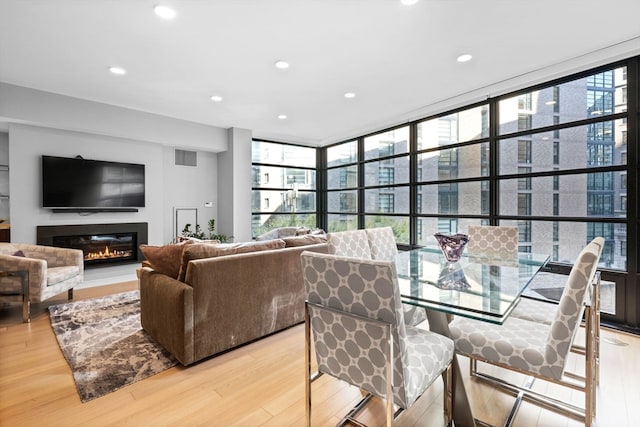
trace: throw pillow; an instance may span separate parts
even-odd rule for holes
[[[312,230],[306,227],[298,227],[296,230],[296,236],[306,235],[310,233],[311,231]]]
[[[279,238],[274,240],[270,240],[257,242],[235,243],[220,244],[214,245],[197,243],[189,246],[182,254],[182,260],[178,277],[179,280],[184,282],[186,275],[186,271],[189,261],[194,260],[243,253],[262,251],[283,248],[285,247],[285,242]]]
[[[146,259],[151,265],[153,269],[172,278],[177,279],[179,275],[182,256],[184,249],[194,244],[188,240],[183,242],[161,246],[140,245],[140,249]]]
[[[326,234],[325,236],[321,235],[317,235],[307,234],[308,235],[303,235],[291,237],[285,237],[281,239],[285,242],[285,247],[293,247],[310,245],[320,243],[326,243],[327,241]]]
[[[280,227],[267,232],[256,237],[256,241],[263,241],[276,239],[285,237],[289,237],[297,235],[297,233],[300,227]]]

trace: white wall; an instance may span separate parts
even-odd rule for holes
[[[196,208],[198,212],[198,223],[205,232],[207,231],[207,224],[210,218],[218,219],[218,177],[216,172],[218,168],[218,154],[207,152],[197,152],[197,167],[175,165],[175,156],[173,147],[164,147],[163,168],[163,193],[165,200],[163,215],[163,231],[164,241],[154,243],[158,244],[169,243],[175,236],[175,221],[174,212],[175,208]],[[205,202],[212,202],[212,207],[205,207]],[[217,228],[216,232],[222,232]]]
[[[170,242],[174,237],[173,207],[194,207],[199,209],[199,222],[206,225],[208,219],[217,217],[217,153],[198,152],[198,167],[174,166],[174,148],[152,143],[85,133],[16,124],[10,124],[9,132],[10,196],[9,200],[12,242],[36,243],[36,226],[43,225],[132,222],[148,222],[149,244],[160,245]],[[84,158],[145,164],[146,184],[146,206],[135,213],[97,213],[89,215],[74,213],[55,213],[41,207],[41,158],[42,154],[72,157],[81,154]],[[135,279],[136,264],[121,266],[88,269],[85,274],[85,286],[97,285]],[[204,208],[205,201],[214,201],[213,208]]]
[[[28,243],[36,243],[36,225],[50,225],[125,222],[149,222],[149,236],[155,236],[155,240],[162,240],[163,232],[163,220],[164,198],[162,186],[153,183],[163,183],[163,149],[160,145],[130,140],[119,139],[90,134],[11,124],[9,130],[10,198],[10,210],[12,229],[12,241]],[[85,158],[110,161],[120,161],[145,164],[146,198],[146,206],[137,213],[97,213],[89,215],[74,213],[54,213],[50,210],[41,208],[41,158],[42,154],[69,157],[81,156]]]
[[[209,218],[217,219],[216,232],[233,236],[236,241],[249,240],[251,235],[251,131],[244,129],[225,129],[12,85],[0,82],[0,128],[8,130],[9,187],[10,201],[0,200],[0,215],[3,204],[8,205],[12,242],[35,243],[37,225],[67,225],[92,223],[147,222],[149,227],[149,244],[159,245],[171,242],[175,236],[174,208],[198,208],[198,224],[206,231]],[[87,215],[72,213],[54,213],[41,207],[41,158],[43,154],[70,157],[80,155],[85,158],[145,164],[146,182],[146,206],[135,213],[98,213]],[[93,268],[86,271],[84,287],[135,279],[135,264],[125,266]],[[197,167],[175,166],[174,148],[197,151]],[[7,133],[0,132],[0,145],[6,145]],[[224,198],[218,194],[218,183],[224,183]],[[231,138],[234,150],[225,154]],[[212,207],[205,207],[205,202],[212,202]],[[224,152],[224,159],[218,159]]]
[[[209,151],[197,151],[198,167],[178,166],[174,164],[174,147],[191,149],[202,147],[209,137],[209,145],[217,150],[227,146],[227,130],[211,127],[211,132],[191,132],[193,123],[167,118],[162,128],[172,128],[163,137],[163,144],[156,141],[157,130],[152,125],[162,122],[161,116],[153,116],[150,126],[149,117],[136,111],[98,104],[91,106],[94,115],[101,111],[106,114],[103,123],[96,121],[89,126],[83,121],[87,115],[79,115],[76,122],[68,122],[81,104],[92,103],[55,95],[46,99],[53,116],[64,116],[65,122],[57,122],[55,128],[37,124],[46,115],[40,106],[33,104],[34,115],[29,115],[29,104],[38,102],[42,97],[34,97],[30,89],[11,94],[19,103],[21,108],[7,108],[6,99],[0,100],[0,116],[2,121],[8,122],[8,135],[9,186],[10,200],[0,202],[7,205],[11,226],[11,237],[14,242],[36,243],[36,226],[43,225],[132,222],[148,222],[149,244],[159,245],[168,243],[174,239],[174,207],[192,207],[198,209],[198,221],[205,230],[208,219],[217,217],[218,153]],[[55,213],[41,207],[41,158],[42,154],[71,157],[81,154],[84,158],[145,164],[146,184],[146,206],[135,213],[97,213],[89,215],[74,213]],[[135,280],[136,263],[124,266],[92,268],[85,272],[85,287],[119,282],[125,280]],[[126,119],[127,125],[121,128],[113,116]],[[143,119],[140,128],[131,127],[138,117]],[[213,208],[205,208],[205,202],[213,202]],[[59,129],[61,123],[73,129]],[[93,128],[95,132],[75,130]],[[128,133],[136,136],[128,138],[121,135]],[[6,140],[7,134],[0,132],[0,136]],[[19,118],[9,117],[15,111]],[[0,90],[0,98],[7,91]],[[59,110],[67,111],[63,115]]]

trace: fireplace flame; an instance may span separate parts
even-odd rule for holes
[[[104,250],[95,252],[88,252],[83,259],[88,260],[98,260],[103,259],[122,258],[126,258],[131,256],[131,251],[124,251],[112,250],[107,246],[105,246]]]

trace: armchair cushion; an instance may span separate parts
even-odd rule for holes
[[[48,268],[46,274],[47,286],[51,286],[61,282],[65,280],[70,279],[76,276],[80,273],[78,266],[65,266],[61,267],[54,267]]]

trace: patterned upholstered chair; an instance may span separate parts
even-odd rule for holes
[[[370,228],[365,230],[370,248],[371,255],[371,259],[377,260],[392,261],[398,253],[395,237],[391,227],[380,227],[378,228]],[[414,306],[409,304],[403,304],[405,323],[414,327],[428,318],[423,308]]]
[[[548,405],[562,412],[584,420],[589,427],[595,414],[595,391],[597,372],[594,350],[596,336],[592,325],[587,324],[586,357],[585,375],[582,377],[566,371],[567,357],[586,307],[588,288],[597,277],[596,270],[605,240],[598,236],[584,248],[578,256],[568,277],[566,286],[557,306],[553,321],[549,325],[513,317],[508,318],[503,325],[499,325],[457,317],[450,325],[451,334],[456,344],[456,351],[469,357],[473,365],[477,360],[495,365],[568,387],[585,392],[585,404],[583,408],[536,393],[528,388],[521,388],[485,374],[475,374],[500,386],[520,392],[519,399],[524,398],[544,405]],[[586,317],[588,323],[593,321],[593,316],[588,313]]]
[[[516,256],[518,251],[518,241],[519,235],[517,226],[487,226],[469,225],[468,228],[469,241],[466,247],[468,253],[489,256],[497,255],[498,256]]]
[[[373,228],[365,229],[370,249],[372,259],[379,260],[393,260],[398,253],[395,237],[391,227],[381,227],[377,228]]]
[[[366,259],[372,259],[372,256],[366,231],[364,230],[351,230],[347,231],[327,233],[328,253],[343,256],[347,256]]]
[[[600,326],[601,322],[600,307],[600,275],[599,272],[590,287],[587,299],[585,317],[590,318],[585,320],[580,326],[585,326],[585,332],[587,336],[593,332],[595,339],[593,353],[596,363],[596,376],[595,380],[599,385],[600,365]],[[509,316],[543,324],[550,325],[554,320],[558,305],[558,301],[528,297],[524,295]],[[567,276],[562,274],[546,272],[536,274],[533,282],[548,281],[556,282],[563,278],[565,285]],[[585,345],[580,343],[573,343],[571,351],[578,354],[587,356],[587,350]],[[592,331],[586,329],[587,325],[591,327]],[[563,284],[560,289],[565,289]]]
[[[8,243],[0,243],[0,294],[5,301],[13,301],[20,297],[23,304],[23,322],[30,322],[30,303],[43,301],[61,293],[67,291],[69,301],[73,298],[73,288],[83,282],[84,265],[83,252],[79,250],[28,244]]]
[[[392,230],[389,226],[384,228],[351,230],[347,231],[330,233],[327,235],[328,253],[341,256],[352,257],[366,259],[374,259],[390,261],[394,258],[397,253],[397,248]],[[407,324],[414,326],[426,320],[426,315],[423,309],[414,306],[409,304],[403,304],[404,315],[404,319]]]
[[[451,364],[454,350],[452,341],[448,338],[429,331],[405,325],[394,263],[316,253],[306,251],[301,254],[302,270],[307,294],[305,323],[306,327],[306,410],[307,426],[311,423],[311,384],[320,375],[327,374],[353,385],[369,393],[344,419],[352,419],[373,395],[386,400],[386,412],[387,426],[392,425],[394,418],[405,409],[409,408],[422,393],[442,374],[445,383],[444,402],[446,424],[451,425]],[[314,375],[311,371],[311,334],[313,339],[318,370]],[[395,413],[393,404],[400,408]]]

